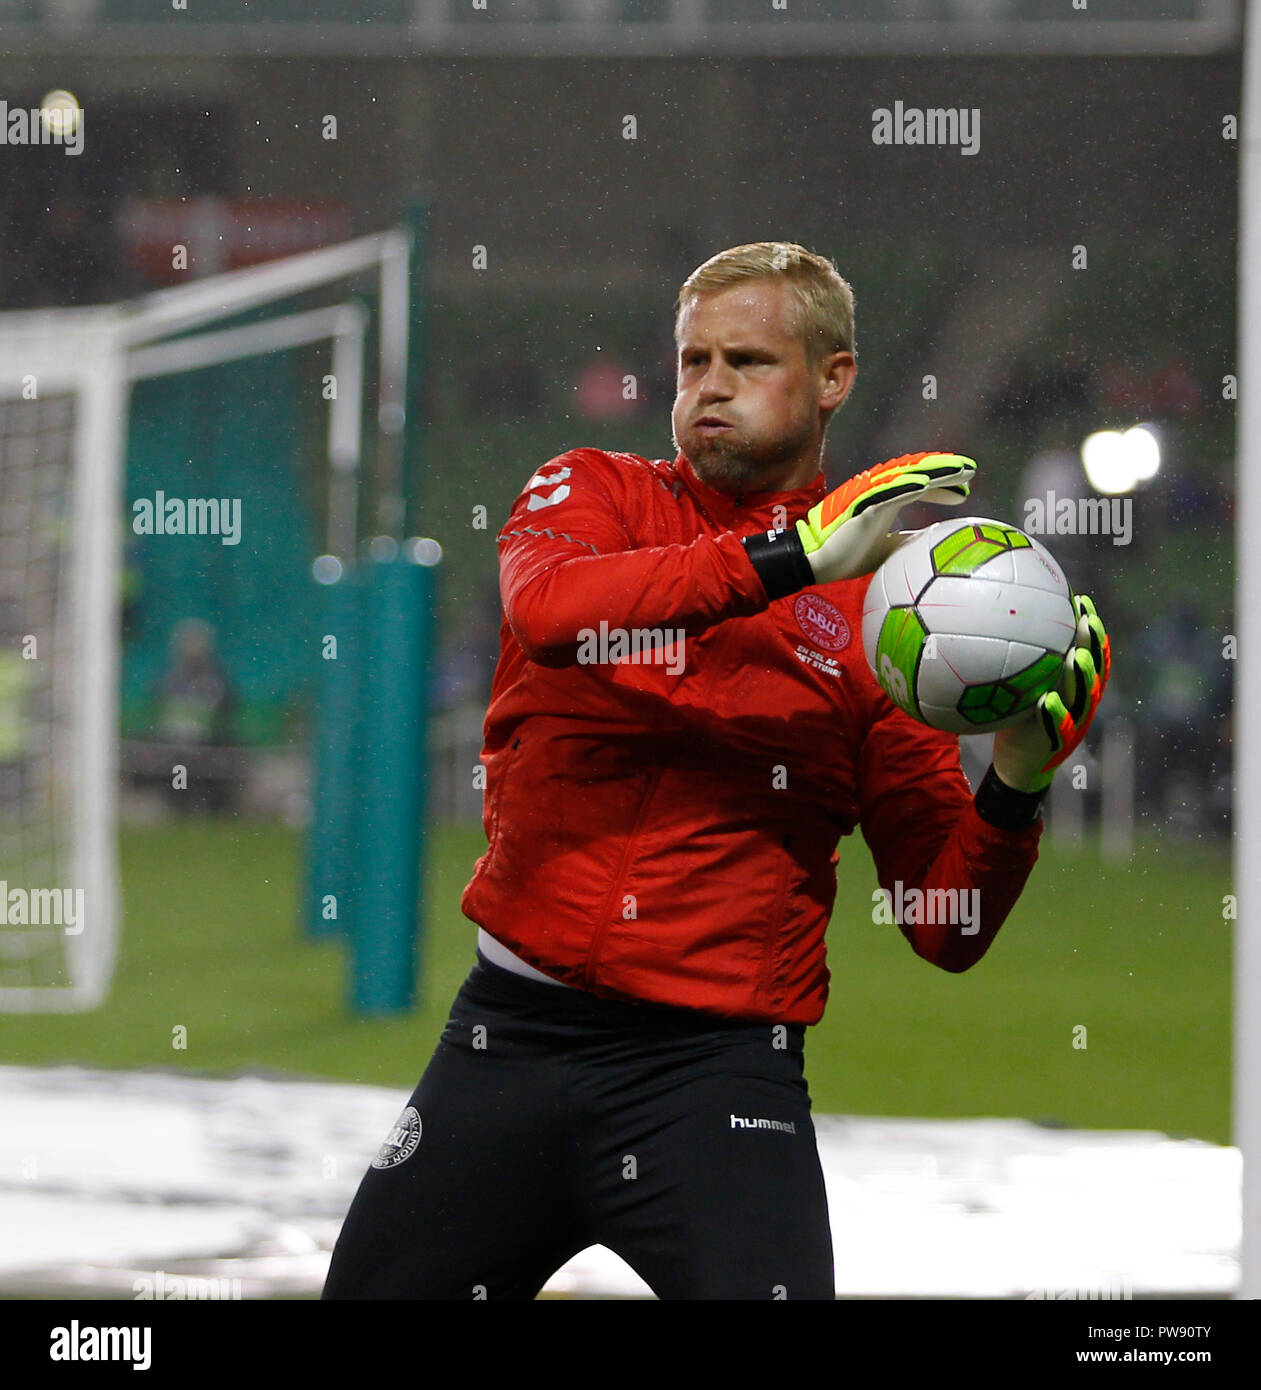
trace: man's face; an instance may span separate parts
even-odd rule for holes
[[[838,354],[811,368],[804,343],[796,331],[796,306],[785,284],[766,278],[749,280],[710,295],[687,299],[677,325],[678,357],[677,394],[672,414],[674,444],[685,454],[703,481],[726,491],[771,490],[804,486],[817,474],[824,426],[819,407],[837,407],[848,391],[855,369],[850,354]]]

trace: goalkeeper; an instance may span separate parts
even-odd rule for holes
[[[1109,643],[1089,599],[1078,599],[1079,630],[1060,685],[1023,721],[996,734],[992,766],[973,795],[961,770],[957,738],[914,722],[883,695],[863,657],[859,617],[868,576],[901,541],[896,514],[913,500],[957,505],[966,498],[976,465],[955,453],[909,453],[827,492],[820,466],[826,427],[855,382],[852,292],[830,262],[788,242],[735,247],[703,263],[681,287],[677,308],[678,373],[672,462],[581,447],[552,459],[528,480],[498,538],[504,621],[484,740],[486,849],[461,900],[479,930],[476,961],[412,1098],[360,1185],[332,1257],[325,1298],[532,1298],[563,1262],[593,1243],[618,1252],[661,1298],[832,1299],[835,1286],[828,1213],[804,1073],[804,1030],[821,1019],[829,990],[824,937],[835,897],[838,838],[861,829],[883,888],[979,890],[979,921],[898,924],[916,954],[948,972],[967,970],[987,951],[1036,862],[1041,803],[1056,767],[1085,736],[1108,677]]]

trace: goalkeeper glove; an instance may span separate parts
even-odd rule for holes
[[[1059,686],[1043,695],[1026,718],[995,732],[992,767],[988,780],[996,776],[1006,789],[1042,799],[1058,768],[1084,740],[1107,684],[1111,666],[1110,641],[1091,598],[1080,594],[1073,599],[1078,621],[1074,642],[1065,660]],[[1001,797],[1003,788],[991,788]]]
[[[873,573],[913,532],[889,532],[898,511],[913,500],[957,505],[967,496],[976,465],[973,460],[953,453],[927,452],[899,456],[861,473],[827,495],[790,529],[781,532],[771,531],[743,538],[744,547],[771,600],[810,586]]]

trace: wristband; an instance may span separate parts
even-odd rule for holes
[[[977,814],[990,825],[1007,830],[1020,830],[1033,825],[1040,819],[1042,808],[1048,789],[1030,793],[1011,788],[1000,779],[992,763],[976,792],[974,803]]]
[[[796,527],[781,531],[767,531],[742,538],[742,544],[770,599],[780,598],[817,582]]]

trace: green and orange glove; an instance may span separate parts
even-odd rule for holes
[[[1080,746],[1093,720],[1111,673],[1111,643],[1091,598],[1078,594],[1073,600],[1078,617],[1077,630],[1057,686],[1042,696],[1026,717],[995,732],[991,769],[977,791],[977,810],[985,819],[1013,828],[1034,822],[1058,767]]]
[[[969,458],[953,453],[925,452],[900,456],[858,474],[828,495],[786,531],[761,533],[743,539],[745,548],[771,600],[809,586],[853,578],[874,572],[913,532],[891,531],[898,510],[917,500],[956,506],[967,497],[977,464]]]

